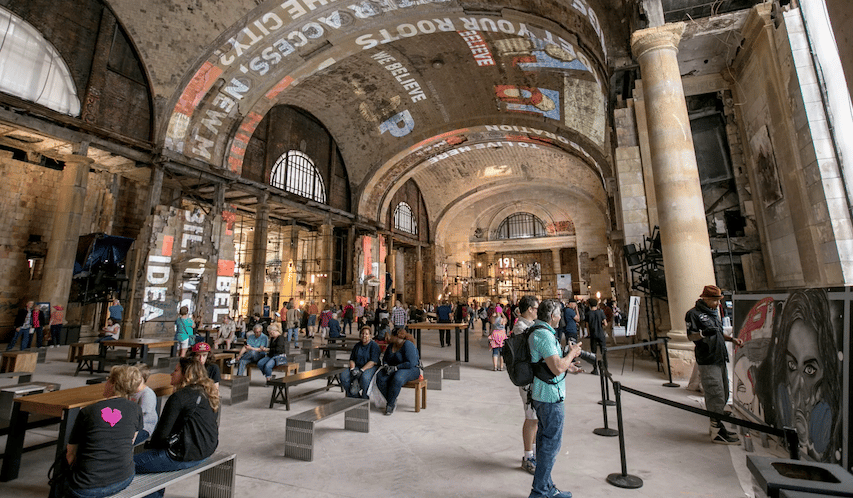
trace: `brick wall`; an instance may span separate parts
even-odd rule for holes
[[[15,160],[6,155],[0,158],[0,175],[4,180],[4,195],[0,196],[0,210],[5,221],[4,229],[0,233],[0,337],[7,340],[21,299],[37,298],[42,284],[41,279],[31,280],[27,254],[27,250],[39,252],[38,256],[44,257],[49,244],[62,172],[44,167]],[[90,172],[81,227],[81,234],[91,233],[104,224],[104,220],[112,218],[112,196],[107,187],[113,176],[105,173]],[[40,243],[30,243],[30,239],[42,241]]]

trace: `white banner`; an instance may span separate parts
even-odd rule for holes
[[[627,329],[626,336],[632,336],[636,335],[637,329],[637,324],[639,312],[640,300],[640,296],[630,296]]]

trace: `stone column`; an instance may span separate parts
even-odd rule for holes
[[[414,304],[418,306],[424,302],[423,295],[423,268],[422,249],[420,245],[417,248],[417,259],[416,263],[415,286],[415,300]]]
[[[81,150],[83,155],[70,155],[65,157],[65,164],[60,182],[58,196],[48,248],[43,270],[42,285],[39,296],[40,301],[67,307],[78,243],[79,240],[90,166],[93,160],[85,156],[85,150]]]
[[[318,296],[321,300],[325,299],[326,303],[330,303],[332,299],[332,284],[331,286],[334,253],[333,244],[333,225],[328,221],[321,225],[319,230],[320,244],[321,249],[319,257],[321,261],[320,272],[323,276],[318,278],[316,287]]]
[[[487,295],[490,300],[497,294],[497,283],[496,274],[497,268],[496,255],[496,251],[485,251],[486,258],[486,262],[488,270]]]
[[[265,283],[267,240],[269,221],[269,194],[264,192],[258,195],[258,203],[256,207],[255,222],[251,255],[251,270],[249,280],[248,306],[250,314],[263,311],[263,298]]]
[[[558,274],[562,273],[561,269],[561,265],[560,248],[551,248],[552,256],[552,264],[554,276],[554,283],[555,297],[562,298],[559,291],[558,282]]]
[[[684,317],[700,294],[704,285],[715,284],[715,278],[705,217],[705,212],[686,105],[677,58],[677,48],[684,30],[684,23],[676,23],[634,32],[631,41],[632,50],[640,65],[647,111],[647,123],[664,262],[671,324],[669,352],[673,376],[683,379],[689,376],[694,361],[692,344],[686,337]]]

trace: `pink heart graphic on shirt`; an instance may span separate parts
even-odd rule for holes
[[[103,420],[108,423],[113,427],[121,420],[122,416],[121,411],[117,409],[113,409],[106,407],[101,410],[101,415]]]

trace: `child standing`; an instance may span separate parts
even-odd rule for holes
[[[493,329],[489,336],[489,340],[492,351],[492,356],[494,371],[501,371],[503,367],[503,360],[501,354],[501,350],[507,337],[505,327],[503,316],[495,314],[494,317]]]

